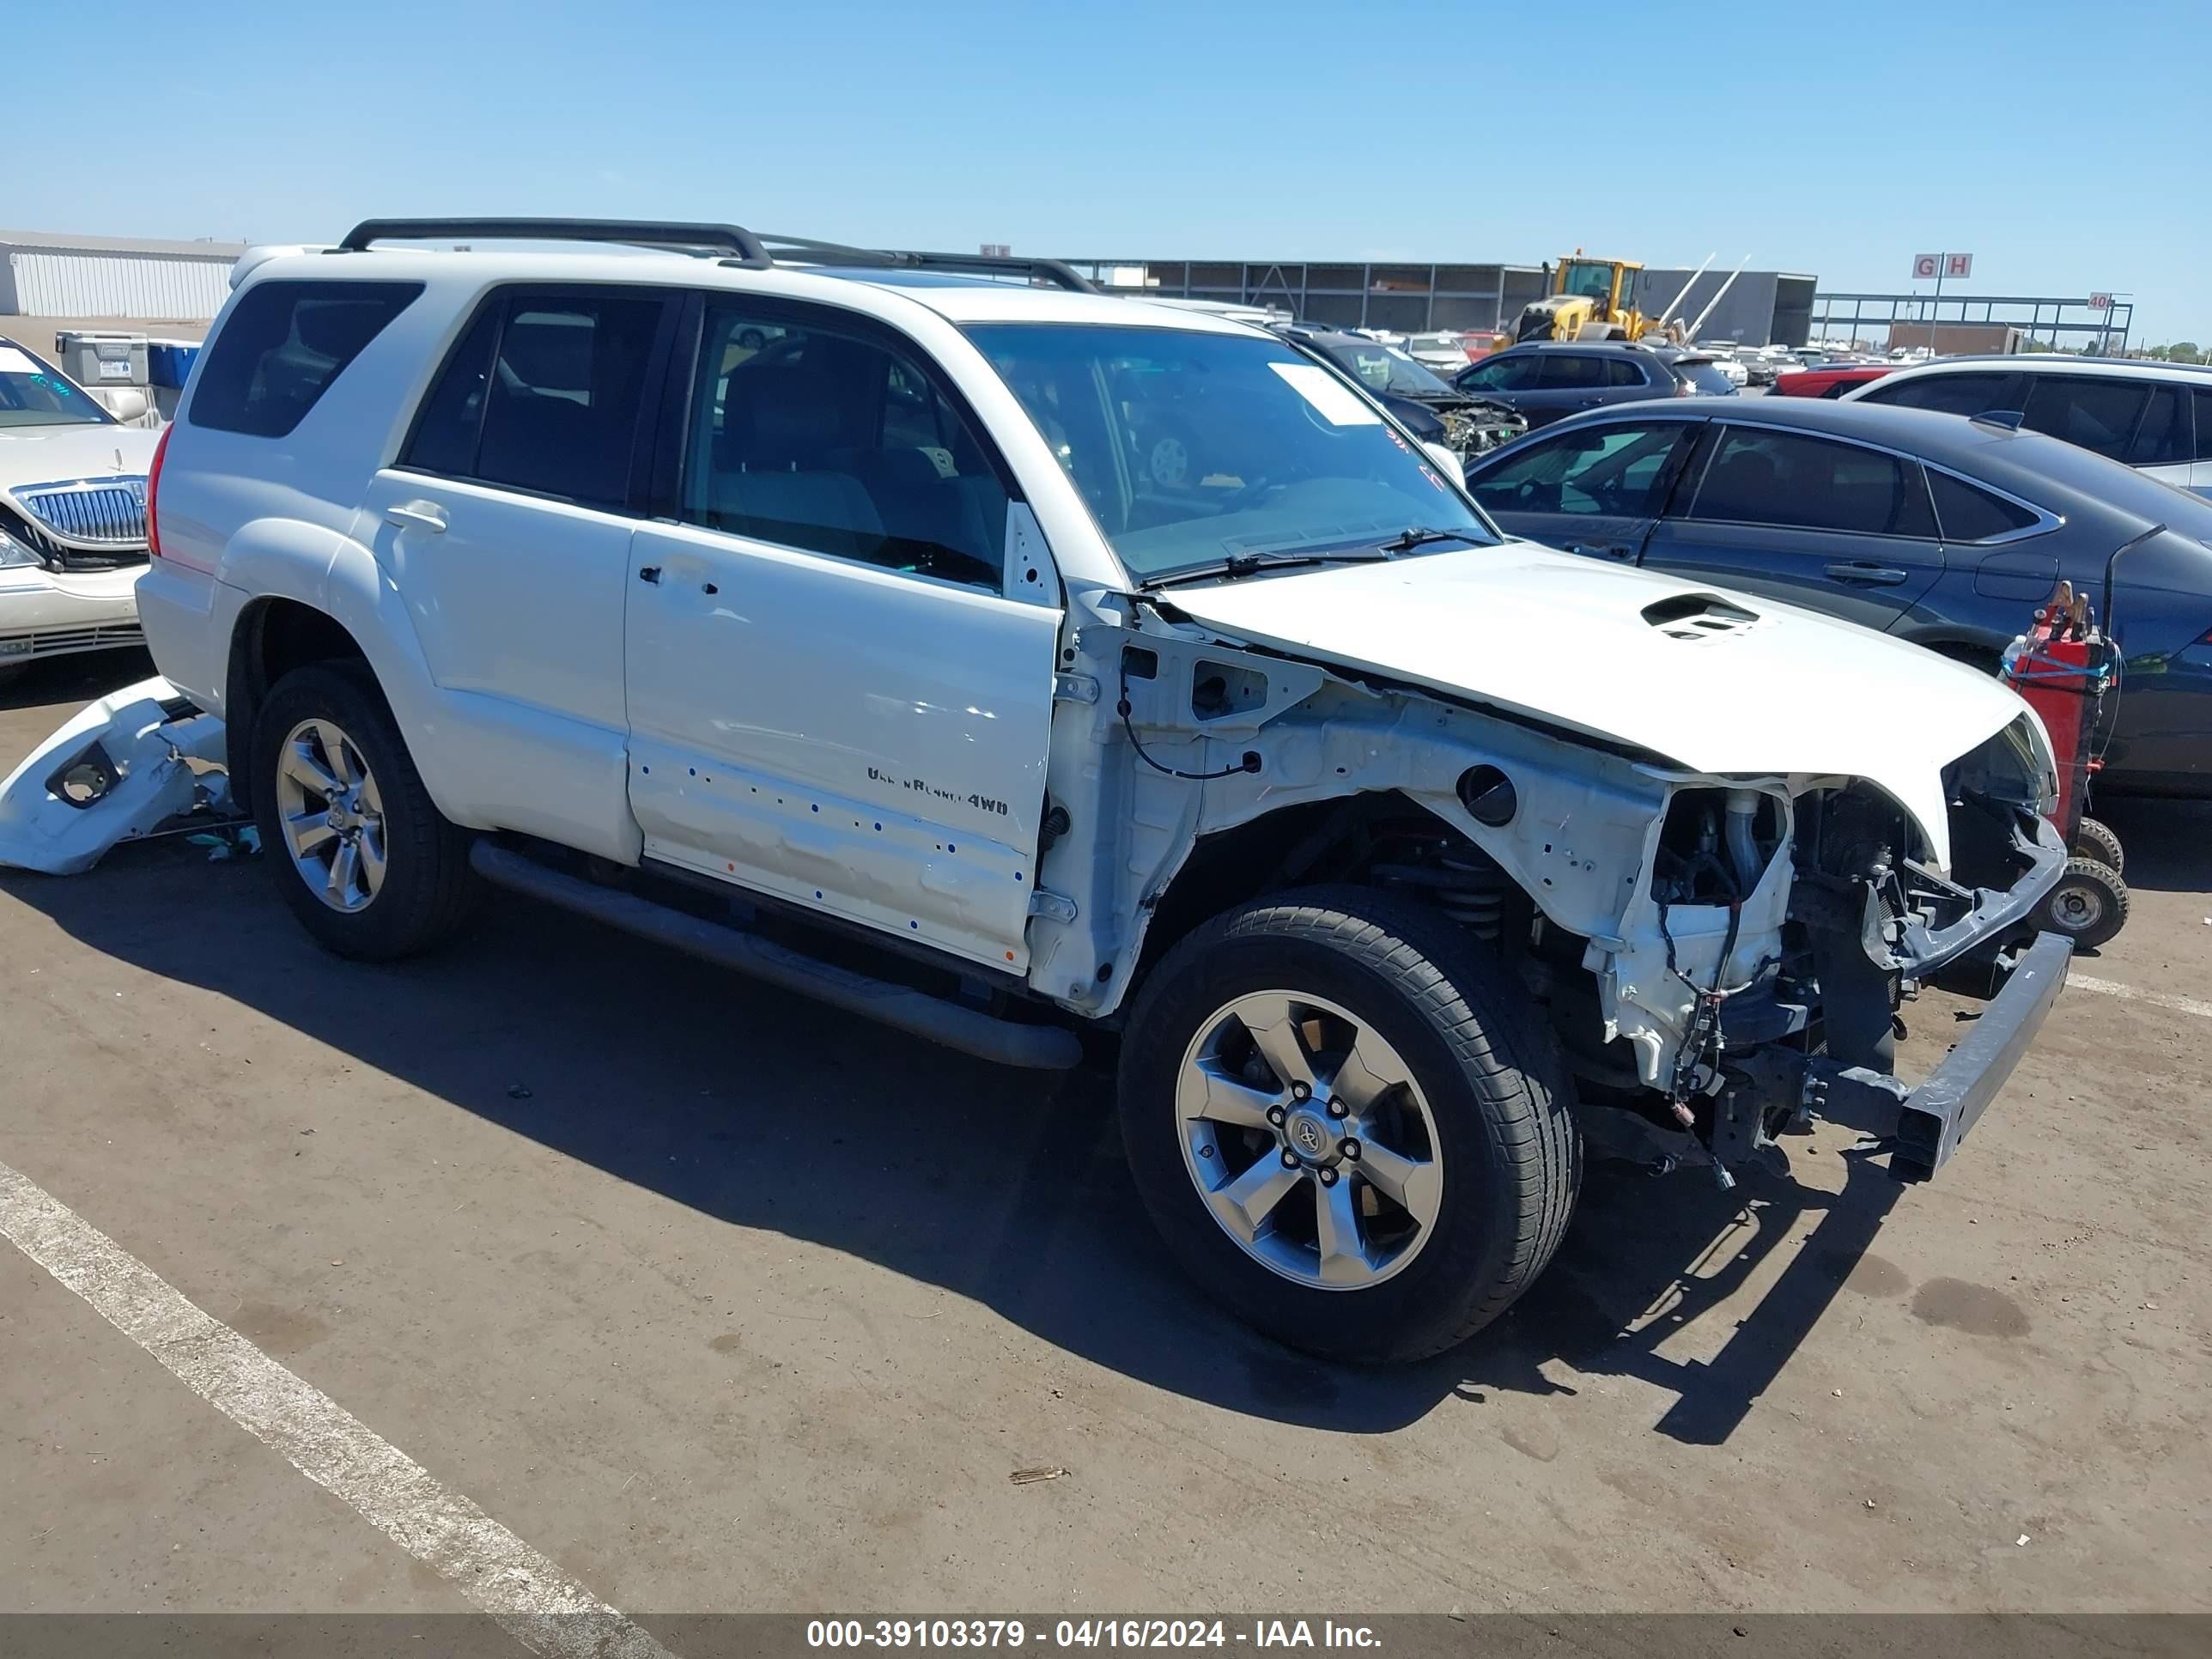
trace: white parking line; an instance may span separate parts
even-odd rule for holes
[[[2124,1000],[2141,1002],[2174,1012],[2204,1018],[2212,1018],[2212,1004],[2179,994],[2140,990],[2129,985],[2083,975],[2078,972],[2070,972],[2067,982],[2069,988],[2078,988]]]
[[[135,1258],[20,1173],[0,1163],[0,1232],[191,1389],[356,1510],[405,1550],[438,1571],[526,1646],[559,1659],[672,1659],[648,1633],[314,1388],[204,1312]]]

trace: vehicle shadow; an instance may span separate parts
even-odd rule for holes
[[[22,672],[0,679],[0,714],[50,704],[64,705],[72,714],[77,707],[156,674],[150,655],[141,647],[46,659],[22,665]]]
[[[120,848],[90,877],[0,877],[0,887],[88,948],[230,1000],[516,1133],[720,1220],[815,1242],[973,1299],[1048,1341],[1151,1385],[1259,1417],[1352,1432],[1383,1432],[1490,1390],[1571,1395],[1587,1376],[1636,1376],[1675,1395],[1656,1431],[1698,1444],[1726,1441],[1823,1314],[1899,1190],[1882,1170],[1857,1168],[1836,1197],[1752,1171],[1731,1194],[1694,1169],[1658,1181],[1617,1164],[1592,1168],[1579,1218],[1550,1271],[1505,1319],[1451,1353],[1407,1369],[1369,1370],[1316,1363],[1249,1333],[1199,1297],[1156,1240],[1125,1171],[1108,1078],[1017,1073],[939,1049],[525,900],[503,898],[471,934],[437,956],[386,968],[333,960],[307,941],[256,862],[211,865],[175,843]],[[1811,1246],[1796,1249],[1754,1307],[1731,1301],[1808,1210],[1825,1211]],[[1711,1363],[1670,1360],[1659,1347],[1711,1312],[1730,1333]]]
[[[2110,797],[2098,800],[2094,814],[2119,835],[2125,856],[2124,878],[2130,890],[2184,893],[2212,893],[2212,801]]]

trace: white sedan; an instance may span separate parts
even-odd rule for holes
[[[144,481],[160,434],[120,424],[59,370],[21,346],[0,337],[0,678],[9,678],[32,661],[46,657],[142,643],[135,591],[148,562]]]

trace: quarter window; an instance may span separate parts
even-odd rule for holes
[[[420,283],[272,280],[252,286],[240,298],[210,349],[190,405],[189,420],[195,426],[263,437],[282,437],[292,432],[343,370],[375,337],[423,290]]]
[[[1607,384],[1613,386],[1638,386],[1647,384],[1647,378],[1640,365],[1624,355],[1607,362]]]
[[[1926,473],[1943,538],[1953,543],[1979,542],[2025,529],[2037,522],[2035,515],[2026,508],[1939,470],[1930,469]]]
[[[449,358],[424,404],[401,463],[410,467],[605,508],[625,507],[647,380],[665,304],[662,299],[619,292],[556,295],[515,289],[489,302]]]
[[[1691,516],[1700,520],[1771,525],[1867,534],[1932,538],[1935,526],[1919,465],[1906,459],[1855,445],[1771,430],[1726,428],[1701,483]]]
[[[770,323],[735,302],[708,304],[680,510],[686,521],[784,545],[996,590],[1001,586],[1008,492],[973,430],[915,360],[855,331]]]
[[[2193,459],[2199,461],[2212,460],[2212,390],[2197,389],[2192,393],[2195,434]]]

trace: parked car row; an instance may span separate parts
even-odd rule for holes
[[[2101,740],[2107,745],[2100,787],[2117,793],[2212,794],[2212,504],[2082,447],[2001,421],[1962,418],[1869,400],[1771,399],[1751,405],[1702,399],[1651,401],[1584,414],[1477,462],[1467,473],[1474,499],[1509,532],[1613,564],[1634,565],[1815,609],[1995,672],[2002,651],[2062,577],[2091,595],[2124,654],[2120,692]]]

